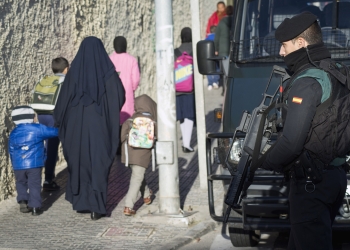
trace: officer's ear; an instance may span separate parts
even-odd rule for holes
[[[309,44],[304,38],[300,37],[298,37],[297,39],[296,37],[296,42],[299,48],[304,48],[308,46]]]

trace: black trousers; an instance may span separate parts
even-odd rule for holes
[[[24,200],[24,201],[28,201],[28,206],[30,207],[34,207],[36,208],[41,207],[41,178],[42,168],[40,167],[41,168],[36,168],[21,170],[14,170],[14,171],[16,182],[17,198],[17,202]],[[29,189],[29,194],[28,192]]]
[[[47,140],[46,141],[46,155],[47,157],[45,163],[45,181],[51,182],[55,177],[55,168],[57,160],[59,144],[60,142],[58,137],[54,137]],[[49,127],[54,127],[54,120],[53,115],[48,114],[44,114],[42,115],[38,115],[38,118],[40,123]]]
[[[289,196],[290,214],[291,229],[288,246],[289,250],[295,249],[300,250],[327,250],[332,249],[332,225],[339,208],[342,203],[345,193],[347,185],[347,181],[345,171],[340,168],[333,168],[335,169],[323,171],[323,180],[319,183],[315,185],[315,189],[312,193],[312,186],[307,186],[307,191],[305,188],[306,180],[297,181],[293,178],[290,182],[290,192]]]

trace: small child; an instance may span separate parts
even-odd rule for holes
[[[138,195],[140,191],[144,189],[143,198],[145,204],[147,205],[151,204],[152,200],[152,193],[150,189],[149,189],[145,180],[145,172],[148,167],[150,163],[152,154],[151,149],[143,148],[135,148],[127,144],[128,134],[131,128],[131,120],[140,117],[146,117],[151,119],[152,121],[156,122],[157,116],[157,104],[147,95],[141,95],[135,99],[134,106],[135,112],[131,118],[127,120],[123,123],[121,131],[122,153],[122,162],[124,163],[128,162],[132,172],[129,188],[126,198],[124,212],[126,216],[135,215],[136,212],[133,208],[136,201]],[[155,133],[157,129],[153,128]],[[125,148],[127,145],[127,153]]]
[[[32,212],[32,215],[39,215],[42,213],[41,208],[41,179],[42,169],[45,161],[44,140],[50,138],[58,136],[58,128],[51,128],[37,123],[37,119],[36,114],[30,106],[16,106],[11,113],[12,120],[16,125],[15,129],[10,133],[9,140],[9,151],[12,164],[14,171],[16,181],[17,201],[20,206],[20,212],[25,213]]]
[[[216,25],[215,27],[214,25],[210,27],[210,32],[207,36],[205,40],[207,40],[214,41],[215,37],[215,35]]]
[[[218,75],[207,75],[208,83],[208,90],[212,90],[213,86],[216,89],[218,89],[219,85],[220,76]],[[210,32],[205,40],[214,41],[215,37],[215,34],[216,26],[211,26],[210,28]]]
[[[55,137],[48,140],[46,144],[46,155],[47,155],[44,167],[45,169],[45,178],[43,186],[43,191],[55,191],[60,189],[60,185],[59,187],[54,180],[55,176],[55,170],[58,153],[59,143],[59,137]],[[52,60],[51,68],[55,76],[59,76],[59,83],[63,84],[66,75],[69,69],[69,64],[68,60],[62,57],[59,57]],[[37,110],[38,115],[39,123],[49,127],[54,127],[54,121],[53,114],[47,111],[43,111]]]

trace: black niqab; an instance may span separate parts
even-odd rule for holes
[[[113,162],[120,141],[119,130],[120,122],[119,118],[121,109],[125,101],[125,91],[121,81],[100,40],[94,37],[89,37],[84,40],[62,86],[54,111],[55,124],[59,129],[59,137],[63,147],[63,152],[67,162],[68,174],[66,189],[66,198],[73,206],[73,210],[87,210],[102,214],[106,214],[107,188],[109,170]]]
[[[119,54],[122,53],[126,53],[127,47],[127,42],[125,37],[121,36],[117,36],[117,38],[116,36],[113,43],[115,51],[115,52]]]
[[[192,41],[192,33],[191,29],[192,28],[186,27],[182,29],[181,32],[181,42],[184,43],[191,43]]]
[[[73,107],[77,105],[81,102],[86,106],[88,106],[95,102],[96,106],[96,110],[101,114],[100,100],[105,93],[105,83],[111,76],[115,72],[115,68],[108,55],[100,39],[93,37],[86,37],[81,44],[77,54],[73,61],[69,70],[65,81],[75,85],[75,95],[71,104]]]

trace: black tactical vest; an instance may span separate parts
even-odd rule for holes
[[[350,85],[348,70],[346,66],[341,64],[335,63],[329,59],[321,61],[319,69],[311,65],[302,70],[291,78],[287,87],[283,93],[283,102],[287,105],[283,105],[283,112],[284,119],[288,109],[288,105],[287,101],[289,92],[292,87],[295,80],[304,77],[311,77],[318,81],[322,88],[323,96],[322,94],[321,104],[317,107],[306,142],[303,148],[308,151],[313,158],[321,161],[326,165],[333,165],[337,166],[343,164],[345,156],[350,150],[350,98],[349,83]]]

